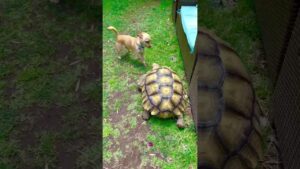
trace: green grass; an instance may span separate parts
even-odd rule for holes
[[[64,0],[59,4],[52,4],[47,0],[34,0],[30,1],[22,0],[2,0],[0,4],[0,18],[1,22],[0,41],[0,127],[0,168],[6,169],[13,168],[45,168],[46,163],[50,169],[62,167],[62,160],[61,155],[71,151],[74,155],[68,164],[70,168],[90,168],[97,161],[101,161],[98,155],[96,160],[93,152],[99,150],[95,135],[99,130],[99,119],[88,113],[94,112],[92,105],[99,105],[99,77],[93,77],[86,74],[92,72],[91,65],[99,62],[98,56],[100,33],[97,29],[97,22],[100,16],[99,5],[89,1],[77,1]],[[80,77],[81,79],[79,90],[75,92],[76,85]],[[69,65],[78,60],[77,64]],[[83,152],[78,154],[78,149]],[[79,139],[81,144],[77,144]]]
[[[114,152],[118,155],[111,154],[111,147],[106,145],[109,142],[120,139],[114,133],[114,129],[118,128],[125,131],[121,133],[130,133],[130,131],[137,127],[138,123],[141,119],[141,115],[143,111],[142,106],[141,94],[137,92],[137,87],[136,82],[140,76],[150,70],[152,63],[157,63],[161,65],[170,67],[182,77],[186,86],[184,75],[183,65],[173,24],[171,20],[171,1],[140,1],[127,0],[123,1],[104,1],[103,26],[103,84],[105,93],[104,96],[104,120],[108,120],[103,124],[104,130],[104,161],[109,163],[111,158],[115,157],[122,158],[125,154],[118,156],[119,151]],[[164,159],[156,158],[153,160],[147,155],[142,156],[142,164],[150,163],[153,166],[157,166],[161,168],[188,168],[190,165],[196,167],[196,137],[194,129],[192,125],[183,130],[179,130],[176,125],[176,119],[166,120],[152,118],[146,125],[150,127],[144,140],[151,141],[154,145],[152,150],[163,155]],[[114,45],[115,35],[106,29],[110,25],[114,26],[121,32],[135,36],[140,30],[149,33],[152,39],[152,49],[145,49],[145,59],[148,66],[144,67],[132,54],[119,60],[114,49]],[[123,120],[118,124],[110,124],[108,119],[122,107],[119,106],[125,106],[127,110]],[[119,92],[124,94],[119,98],[113,98],[114,94]],[[191,117],[185,117],[187,123],[191,123]],[[123,121],[128,121],[128,128],[123,129],[126,122]],[[131,147],[135,147],[135,143],[128,145]],[[136,144],[142,149],[142,145]],[[173,159],[171,162],[165,159]],[[177,58],[172,61],[172,57]],[[170,140],[164,138],[174,138]]]

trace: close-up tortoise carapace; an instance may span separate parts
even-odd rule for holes
[[[142,93],[143,107],[145,111],[142,116],[144,120],[148,120],[150,117],[150,115],[159,117],[160,118],[168,118],[177,117],[177,125],[180,129],[184,127],[183,115],[185,111],[186,107],[186,96],[184,92],[183,86],[181,81],[177,74],[174,71],[167,67],[162,67],[154,63],[152,66],[152,70],[141,76],[138,82],[139,89]]]
[[[203,29],[199,29],[198,36],[200,44],[197,45],[198,54],[189,89],[189,93],[193,117],[197,127],[198,145],[198,168],[205,169],[255,169],[263,156],[262,143],[263,145],[262,130],[262,120],[264,115],[260,109],[250,77],[242,63],[237,53],[228,45],[215,35]]]

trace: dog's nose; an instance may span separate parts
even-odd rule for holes
[[[153,46],[149,45],[149,49],[150,48]]]

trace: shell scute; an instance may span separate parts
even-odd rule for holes
[[[214,35],[202,29],[198,32],[202,43],[198,45],[198,59],[194,69],[193,76],[190,83],[190,94],[192,105],[193,116],[197,127],[198,141],[198,151],[201,154],[198,159],[204,168],[245,169],[255,169],[263,156],[262,146],[263,142],[262,136],[263,120],[264,114],[259,107],[252,82],[251,83],[250,77],[236,52],[231,47],[224,43]]]
[[[143,106],[146,111],[149,111],[151,115],[156,115],[161,118],[168,118],[176,116],[179,117],[184,113],[185,107],[183,96],[183,86],[181,81],[179,77],[170,69],[166,67],[161,67],[151,71],[147,73],[145,77],[145,81],[142,92],[143,102]]]

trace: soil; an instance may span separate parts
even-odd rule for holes
[[[147,135],[152,134],[152,132],[148,126],[147,126],[145,121],[141,117],[142,112],[131,112],[127,111],[127,106],[129,102],[132,102],[132,100],[128,100],[123,103],[118,112],[111,112],[109,118],[108,118],[111,124],[115,129],[119,130],[120,134],[118,137],[109,137],[108,141],[112,143],[108,150],[104,151],[109,151],[114,154],[117,152],[121,152],[122,156],[119,158],[112,158],[110,162],[105,162],[103,167],[108,169],[112,168],[117,169],[130,169],[134,168],[153,169],[157,167],[142,163],[142,157],[150,158],[151,151],[147,145]],[[122,100],[127,93],[116,92],[112,95],[109,102],[113,105],[114,100]],[[129,123],[129,119],[133,119],[136,118],[136,126],[132,128]],[[158,154],[154,154],[159,158],[163,159],[161,154],[157,153]],[[138,93],[138,91],[130,91],[135,93],[131,93],[132,95]]]

